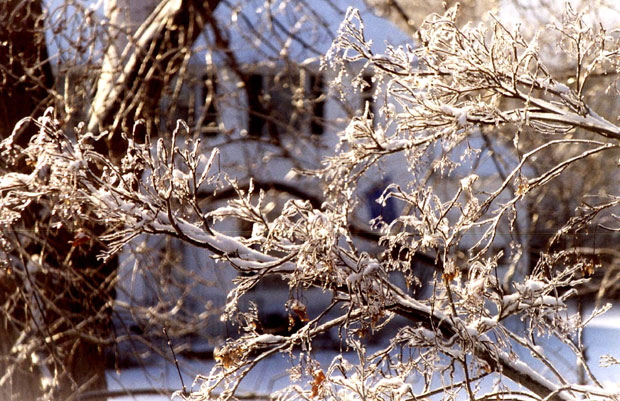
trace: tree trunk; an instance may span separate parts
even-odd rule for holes
[[[118,43],[107,52],[104,64],[104,71],[98,83],[96,94],[91,106],[88,130],[95,133],[106,130],[110,132],[105,141],[100,141],[95,145],[97,150],[117,161],[124,153],[126,146],[121,133],[131,133],[135,122],[142,118],[146,123],[146,130],[152,135],[156,134],[158,121],[153,117],[159,114],[158,110],[164,89],[176,75],[184,59],[188,56],[195,41],[205,28],[220,0],[183,0],[178,2],[162,1],[138,29],[123,51],[119,52]],[[138,141],[146,132],[137,132]],[[119,54],[125,54],[124,58],[120,58]]]
[[[42,0],[5,0],[0,3],[0,138],[4,138],[10,135],[16,123],[25,116],[40,115],[45,108],[48,90],[53,84],[53,76],[49,62],[44,32],[44,23],[42,13]]]
[[[43,31],[42,8],[41,0],[24,1],[20,0],[6,0],[0,3],[0,139],[8,137],[19,120],[30,115],[40,114],[44,107],[48,89],[52,84],[53,78],[49,64]],[[42,395],[41,382],[38,369],[30,363],[21,359],[12,348],[24,330],[23,323],[26,311],[23,305],[11,305],[17,296],[18,288],[17,283],[8,271],[2,271],[0,275],[0,303],[3,309],[0,316],[0,392],[11,400],[34,400]],[[34,125],[26,125],[16,139],[24,145],[34,130]],[[12,316],[5,312],[11,307]]]
[[[64,222],[61,227],[46,213],[43,204],[29,206],[22,214],[21,226],[14,232],[13,255],[10,266],[0,273],[0,337],[3,341],[0,347],[0,390],[11,400],[31,400],[46,398],[63,400],[74,399],[80,392],[106,389],[104,348],[113,341],[110,333],[111,301],[114,297],[116,261],[103,263],[96,257],[103,249],[95,240],[104,228]],[[180,2],[162,1],[130,41],[126,59],[119,59],[118,43],[112,43],[106,56],[90,113],[89,128],[96,132],[107,128],[111,132],[106,141],[96,144],[98,152],[113,159],[124,152],[125,146],[120,132],[127,132],[138,118],[152,117],[157,111],[164,87],[174,75],[195,40],[205,27],[207,18],[220,0],[184,0]],[[53,87],[54,80],[48,60],[40,0],[10,0],[0,2],[0,59],[0,136],[7,137],[22,117],[39,115],[51,101],[49,89]],[[16,137],[17,144],[26,144],[37,127],[28,123]],[[8,166],[0,159],[0,168],[29,173],[31,167],[26,159],[18,166]],[[34,260],[35,255],[41,257],[35,262],[45,264],[46,270],[31,273],[25,267]],[[48,379],[52,379],[52,389],[44,389],[43,384]],[[110,0],[114,11],[117,2]]]
[[[0,272],[0,386],[1,393],[10,400],[28,401],[44,398],[69,399],[80,390],[106,389],[103,346],[95,339],[105,339],[109,330],[109,312],[105,306],[113,290],[106,286],[115,268],[110,264],[103,264],[96,258],[102,248],[94,244],[82,244],[78,247],[72,242],[75,234],[72,230],[51,228],[41,217],[44,206],[32,205],[23,212],[21,224],[24,233],[37,233],[40,237],[27,243],[16,229],[12,266]],[[49,96],[54,80],[48,58],[41,0],[8,0],[0,3],[0,138],[8,137],[19,120],[29,116],[40,116],[52,100]],[[33,255],[46,255],[44,262],[51,267],[47,274],[30,274],[23,268]],[[25,145],[37,129],[34,124],[24,124],[15,137],[15,143]],[[25,172],[31,168],[26,161],[17,166],[7,166],[2,163],[0,167]],[[94,312],[97,317],[91,324],[83,324],[83,317]],[[58,380],[47,392],[44,388],[43,383],[52,379]],[[39,344],[39,348],[28,348],[27,344]],[[82,323],[79,331],[74,328]],[[20,250],[19,243],[25,244]]]

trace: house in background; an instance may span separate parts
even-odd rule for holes
[[[366,109],[372,113],[375,125],[381,123],[382,99],[374,96],[378,83],[374,81],[370,70],[362,70],[363,65],[351,65],[347,80],[361,79],[361,88],[355,89],[351,86],[344,99],[329,88],[337,72],[321,69],[319,56],[328,52],[332,38],[327,35],[309,44],[303,35],[286,49],[287,57],[282,58],[281,49],[267,45],[278,41],[263,38],[258,46],[247,37],[261,32],[252,20],[257,2],[247,2],[246,9],[218,8],[218,20],[231,21],[231,13],[245,15],[228,41],[238,63],[231,66],[224,53],[197,51],[188,64],[189,77],[180,88],[180,95],[164,103],[163,107],[176,110],[175,118],[162,122],[161,132],[168,132],[167,124],[174,124],[177,118],[185,119],[193,130],[192,134],[210,147],[218,147],[221,151],[220,168],[239,179],[240,185],[247,185],[249,176],[254,178],[256,186],[266,190],[275,212],[287,199],[301,197],[313,200],[314,208],[321,208],[321,192],[316,183],[290,172],[294,169],[319,169],[322,158],[331,153],[338,142],[337,133],[344,129],[353,117],[360,117]],[[233,333],[234,329],[218,324],[218,317],[236,273],[214,262],[206,251],[189,247],[175,240],[150,239],[147,254],[139,253],[139,258],[125,257],[119,273],[118,299],[120,304],[143,307],[144,314],[124,317],[123,325],[142,333],[160,329],[149,327],[149,310],[167,299],[184,300],[178,308],[179,317],[205,315],[205,329],[198,335],[188,333],[196,349],[210,349],[212,344]],[[376,202],[389,182],[406,183],[410,175],[403,158],[388,157],[382,169],[373,170],[372,178],[362,181],[358,192],[362,206],[356,220],[366,235],[360,235],[360,241],[371,251],[376,238],[367,222],[380,216],[389,224],[400,212],[404,205],[392,199],[382,206]],[[256,304],[264,327],[274,331],[288,330],[288,316],[285,305],[290,296],[289,290],[282,282],[272,281],[257,287],[248,301]],[[367,36],[373,40],[376,53],[384,52],[385,41],[393,45],[412,43],[411,39],[388,20],[377,17],[360,1],[340,1],[343,12],[348,5],[361,8]],[[414,255],[412,265],[423,284],[430,282],[436,269],[434,257],[429,255]],[[305,295],[312,300],[308,313],[315,315],[330,302],[329,296],[316,289]],[[330,26],[326,32],[336,32],[344,16],[325,3],[323,16]],[[437,182],[439,192],[448,196],[459,183],[459,177],[452,180],[442,179]],[[211,210],[226,201],[225,196],[215,197],[206,194],[205,209]],[[139,268],[139,264],[162,265],[164,281],[147,270]],[[218,228],[249,236],[253,227],[240,225]],[[211,38],[208,34],[195,46],[208,48]],[[474,236],[464,239],[464,245],[474,243]],[[497,245],[508,249],[510,238]],[[494,171],[489,168],[487,178],[492,180]],[[419,296],[424,297],[424,289],[420,289]]]
[[[196,51],[187,64],[188,78],[179,87],[181,92],[163,101],[163,109],[174,110],[174,117],[161,122],[160,132],[169,132],[179,118],[187,121],[195,138],[200,138],[205,148],[218,147],[221,151],[218,167],[239,179],[240,185],[246,186],[251,175],[257,186],[266,190],[276,211],[287,199],[302,197],[311,199],[314,207],[321,207],[320,187],[303,177],[290,173],[293,168],[318,168],[322,158],[332,152],[338,140],[336,134],[345,127],[353,116],[361,116],[366,106],[376,114],[381,104],[374,96],[375,85],[369,72],[363,73],[364,89],[348,93],[345,100],[329,89],[336,72],[320,69],[320,57],[327,52],[348,7],[358,7],[362,12],[368,37],[373,39],[377,52],[383,51],[385,41],[394,44],[410,42],[409,37],[387,20],[373,15],[362,0],[332,2],[319,0],[311,2],[313,9],[322,10],[321,18],[330,26],[298,31],[298,39],[284,44],[279,37],[264,37],[259,41],[252,41],[252,36],[271,34],[259,25],[255,12],[265,3],[260,1],[239,2],[236,6],[224,4],[216,10],[216,19],[224,24],[236,18],[238,26],[229,30],[228,48],[236,59],[232,66],[228,53],[218,50],[211,30],[196,42]],[[186,334],[194,345],[185,354],[207,352],[224,337],[234,334],[234,330],[221,324],[218,317],[236,273],[213,261],[206,251],[188,247],[176,240],[153,238],[124,255],[121,261],[117,301],[120,306],[117,325],[119,331],[127,330],[144,335],[153,332],[153,337],[161,337],[160,328],[151,325],[149,317],[158,306],[175,308],[177,316],[205,316],[204,331]],[[287,330],[288,319],[284,305],[289,297],[289,290],[279,282],[272,282],[254,290],[251,301],[256,304],[268,330]],[[396,205],[391,205],[390,212],[376,209],[377,188],[385,179],[367,183],[361,194],[366,197],[366,215],[359,217],[364,224],[379,213],[393,217]],[[143,7],[149,2],[129,2],[130,12],[122,17],[129,26],[138,24],[149,11]],[[216,198],[205,193],[205,210],[211,210],[227,201],[221,191]],[[315,290],[311,313],[318,311],[329,302],[329,297]],[[249,236],[251,227],[241,225],[217,228]],[[157,276],[143,266],[161,266]],[[352,66],[350,80],[359,73],[360,66]],[[147,353],[140,345],[130,344],[127,351],[136,346]],[[282,32],[296,27],[285,25]],[[214,51],[200,50],[215,47]]]
[[[222,169],[232,173],[238,172],[242,184],[249,174],[257,178],[257,183],[278,183],[291,191],[287,194],[280,189],[266,187],[276,210],[287,199],[302,194],[317,201],[316,208],[320,207],[319,192],[300,177],[289,174],[293,167],[315,168],[320,166],[320,160],[332,150],[337,141],[336,133],[344,128],[353,116],[359,116],[367,106],[378,120],[381,101],[373,96],[375,85],[370,74],[364,74],[365,90],[348,93],[346,103],[329,90],[329,84],[334,78],[333,72],[320,70],[318,60],[307,61],[304,57],[285,63],[276,60],[265,50],[249,45],[240,36],[231,38],[231,46],[239,46],[240,71],[225,68],[224,60],[204,55],[194,57],[189,67],[194,78],[183,89],[182,102],[174,105],[178,111],[178,117],[187,120],[197,136],[210,146],[222,148]],[[146,250],[153,264],[161,265],[165,272],[157,278],[128,257],[120,269],[119,302],[143,307],[147,312],[140,316],[123,316],[123,325],[141,333],[149,332],[148,309],[161,304],[162,299],[184,299],[178,310],[178,316],[205,316],[204,330],[200,334],[188,333],[190,347],[182,351],[184,355],[209,356],[213,347],[226,336],[235,334],[236,329],[219,324],[217,314],[226,301],[226,296],[236,273],[211,260],[207,252],[186,246],[178,241],[154,239]],[[377,171],[374,181],[364,182],[360,194],[365,207],[365,214],[358,216],[361,224],[381,215],[387,223],[398,214],[402,205],[397,202],[389,202],[382,208],[376,202],[388,181],[406,182],[408,171],[402,167],[402,161],[396,158],[389,162],[384,171]],[[287,313],[284,306],[289,298],[289,289],[281,282],[274,280],[256,288],[248,300],[257,305],[263,331],[283,333],[290,329]],[[368,36],[381,46],[381,38],[389,34],[389,43],[408,42],[409,38],[389,22],[364,13]],[[497,186],[498,181],[489,155],[482,154],[478,173],[483,186]],[[422,280],[432,280],[435,261],[431,256],[419,255],[415,262]],[[313,289],[306,297],[312,300],[310,314],[320,311],[329,301],[329,295]],[[446,180],[437,181],[437,191],[448,196],[452,193],[459,180]],[[518,222],[522,225],[521,230],[527,235],[528,210],[519,210]],[[506,236],[497,241],[496,247],[510,253],[510,237]],[[243,234],[249,234],[251,227],[238,226],[223,228]],[[472,244],[479,238],[472,236],[463,239],[464,248]],[[211,209],[226,200],[209,198],[213,203],[205,206]],[[335,32],[342,16],[336,15],[333,20]],[[601,330],[595,326],[591,333],[596,336]],[[604,352],[593,343],[593,352]],[[328,41],[319,44],[327,51]],[[526,255],[523,263],[530,264]],[[303,56],[304,49],[296,49]],[[328,337],[324,346],[330,346]],[[482,148],[483,144],[473,144]]]

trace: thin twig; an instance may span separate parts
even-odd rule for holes
[[[167,331],[167,329],[164,325],[163,332],[167,340],[167,343],[171,351],[177,371],[181,382],[183,391],[183,395],[185,396],[189,395],[189,394],[183,380],[181,372],[179,366],[177,357],[171,344],[171,341],[169,337]]]

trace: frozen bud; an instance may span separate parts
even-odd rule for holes
[[[363,275],[371,275],[376,274],[380,267],[381,266],[376,259],[371,259],[363,271]]]
[[[49,182],[49,181],[51,174],[51,167],[46,164],[42,166],[37,170],[37,178],[41,181],[45,183]]]
[[[479,176],[475,174],[472,174],[460,180],[461,189],[462,188],[467,190],[471,190],[472,185],[478,180]]]

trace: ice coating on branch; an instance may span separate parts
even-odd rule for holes
[[[469,107],[464,107],[460,108],[445,104],[442,104],[441,107],[442,112],[454,117],[459,127],[466,127],[467,123],[468,114],[470,109]]]

